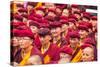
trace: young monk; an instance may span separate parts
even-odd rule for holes
[[[36,21],[30,21],[29,23],[29,27],[34,35],[34,42],[35,44],[38,49],[41,47],[40,39],[39,38],[38,31],[40,27],[40,24]]]
[[[69,33],[70,35],[69,34],[70,39],[69,37],[70,41],[69,39],[70,43],[71,44],[67,45],[73,49],[73,53],[72,57],[71,62],[79,62],[81,58],[82,54],[82,50],[80,49],[80,45],[79,41],[80,37],[78,32],[77,31],[74,31]]]
[[[61,28],[62,24],[58,21],[54,21],[56,22],[52,22],[50,25],[50,26],[51,31],[52,35],[53,40],[51,41],[59,47],[63,47],[61,46],[67,45],[67,43],[66,39],[62,37],[61,32],[62,34],[62,29]]]
[[[58,52],[59,49],[57,45],[51,43],[51,39],[52,41],[50,30],[47,28],[41,28],[38,33],[40,37],[40,40],[42,45],[40,49],[41,52],[43,56],[43,60],[44,64],[48,64],[49,63],[52,61],[54,61],[54,62],[58,60],[59,59],[58,55],[59,57]]]

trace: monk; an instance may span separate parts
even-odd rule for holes
[[[71,62],[72,55],[73,53],[73,49],[67,46],[62,46],[64,47],[60,48],[60,54],[59,52],[60,56],[60,59],[58,60],[58,64],[62,64]]]
[[[67,42],[65,38],[63,38],[61,34],[62,34],[62,31],[61,26],[62,26],[61,22],[57,21],[53,21],[55,22],[51,22],[50,27],[52,35],[53,41],[52,39],[52,43],[56,44],[58,47],[63,47],[61,46],[67,45]]]
[[[14,61],[15,62],[16,62],[18,66],[22,66],[27,64],[28,59],[33,55],[39,55],[40,56],[41,55],[38,49],[34,46],[33,47],[34,42],[33,44],[34,37],[32,36],[34,36],[32,32],[31,33],[30,29],[24,29],[17,31],[17,36],[18,34],[20,38],[19,45],[21,49],[20,48],[16,54]]]
[[[59,59],[58,52],[59,49],[57,45],[51,43],[51,39],[52,41],[50,30],[47,28],[42,28],[40,29],[38,35],[39,33],[41,43],[42,45],[40,50],[43,56],[43,60],[44,64],[47,64],[51,62],[52,61],[57,61]]]
[[[34,35],[34,40],[35,46],[39,49],[41,46],[40,39],[39,38],[38,31],[40,27],[40,24],[36,21],[30,21],[29,23],[29,27]]]
[[[87,62],[94,61],[94,47],[90,44],[85,44],[81,46],[82,50],[82,56],[81,61],[83,62]]]
[[[71,61],[72,63],[75,62],[80,62],[80,60],[82,56],[82,50],[80,48],[79,40],[80,38],[79,33],[76,31],[72,31],[74,32],[70,32],[70,36],[69,34],[70,40],[69,39],[70,43],[71,44],[67,45],[73,49],[73,53]]]

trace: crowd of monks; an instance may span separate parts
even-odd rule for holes
[[[93,15],[93,13],[87,12],[86,13],[86,9],[90,6],[83,5],[69,4],[62,4],[50,3],[32,2],[24,2],[26,3],[14,2],[13,1],[10,3],[11,9],[11,13],[10,11],[11,16],[11,20],[10,18],[11,24],[11,47],[11,65],[20,66],[27,65],[31,65],[50,64],[64,64],[68,63],[85,62],[97,61],[97,15]]]

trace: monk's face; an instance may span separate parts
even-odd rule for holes
[[[85,30],[79,30],[80,38],[85,38],[88,34],[89,33]]]
[[[48,44],[50,42],[51,38],[51,36],[49,35],[45,35],[43,38],[41,35],[40,40],[42,44],[43,45]]]
[[[38,28],[35,26],[30,26],[30,28],[33,33],[37,33],[38,32]]]
[[[78,14],[74,14],[79,20],[81,16]]]
[[[97,26],[97,20],[93,20],[91,21],[94,28],[95,27]]]
[[[53,18],[57,15],[53,12],[48,12],[48,16],[50,17],[54,17]]]
[[[82,21],[89,22],[89,19],[85,18],[82,18]]]
[[[19,39],[18,37],[13,37],[11,41],[12,42],[12,46],[16,47],[19,46],[19,41],[18,43]]]
[[[60,8],[56,8],[56,13],[58,16],[61,15],[62,11]]]
[[[73,29],[75,26],[73,22],[69,22],[69,28]]]
[[[93,61],[94,57],[94,53],[93,48],[88,47],[82,50],[82,59],[80,60],[85,61],[87,62],[88,61]]]
[[[45,7],[48,8],[55,8],[55,7],[54,3],[45,3]]]
[[[69,10],[68,9],[64,9],[62,13],[62,16],[69,16]]]
[[[26,48],[30,46],[30,44],[31,46],[33,42],[31,38],[27,37],[21,37],[19,42],[20,48]]]
[[[73,44],[75,47],[79,41],[79,39],[77,38],[70,38],[70,44]]]
[[[51,31],[53,37],[55,37],[60,36],[61,32],[61,28],[59,27],[55,27],[57,28],[52,28]]]
[[[79,11],[79,9],[77,8],[72,8],[72,13],[76,12],[74,11]]]
[[[27,18],[23,18],[23,22],[27,22],[29,20]]]
[[[27,7],[28,11],[29,10],[33,9],[33,6],[29,5]]]
[[[68,29],[68,25],[64,24],[62,26],[62,32],[64,32]]]
[[[44,16],[44,12],[42,10],[38,10],[37,9],[36,14],[43,16]]]

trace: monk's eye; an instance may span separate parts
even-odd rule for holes
[[[86,56],[89,56],[87,53]]]
[[[67,54],[62,54],[65,55]]]
[[[84,52],[83,55],[85,55]]]

